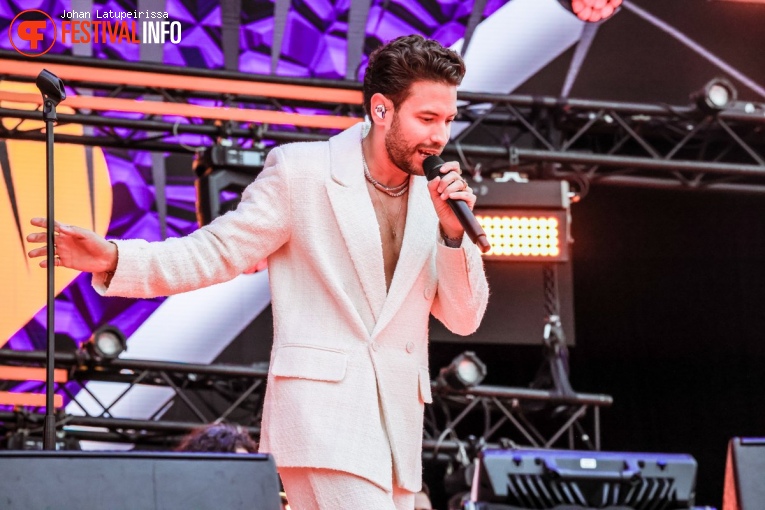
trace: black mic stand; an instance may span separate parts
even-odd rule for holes
[[[47,229],[47,341],[46,370],[46,412],[44,426],[44,439],[43,444],[45,450],[55,450],[56,438],[56,423],[54,411],[55,319],[55,259],[54,182],[54,124],[57,120],[56,111],[56,106],[66,98],[63,81],[53,74],[46,70],[42,70],[36,80],[36,84],[43,97],[43,119],[46,125],[46,147]]]

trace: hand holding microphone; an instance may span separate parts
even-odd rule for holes
[[[491,248],[485,233],[473,214],[468,204],[462,200],[454,200],[450,198],[445,200],[470,238],[479,248],[484,253],[490,250]],[[431,181],[437,177],[442,176],[440,171],[445,162],[439,156],[428,156],[423,163],[423,168],[428,180]]]

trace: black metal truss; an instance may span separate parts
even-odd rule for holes
[[[739,102],[721,112],[704,114],[693,106],[678,106],[525,96],[460,93],[455,135],[444,151],[447,156],[457,158],[476,175],[487,176],[515,172],[522,178],[571,180],[582,194],[594,183],[671,188],[755,192],[765,192],[765,104]],[[85,135],[57,135],[58,142],[155,151],[184,152],[190,149],[178,140],[180,134],[197,134],[208,138],[208,144],[226,138],[240,142],[276,142],[323,140],[334,134],[331,130],[269,125],[258,125],[189,118],[174,122],[155,116],[125,118],[80,110],[74,114],[58,114],[59,122],[93,126]],[[307,107],[325,114],[362,117],[361,105],[328,103],[318,95],[312,102],[252,96],[195,92],[178,89],[107,85],[81,79],[67,83],[79,93],[121,98],[159,97],[168,102],[193,103],[198,100],[214,100],[218,105],[238,108],[298,112]],[[166,72],[176,74],[181,87],[184,75],[257,80],[283,84],[360,90],[359,83],[246,75],[222,71],[193,71],[165,66]],[[39,130],[25,131],[23,123],[15,128],[0,126],[0,138],[43,140],[45,135]],[[0,118],[24,120],[39,119],[40,113],[0,107]],[[157,67],[144,64],[108,63],[113,68],[157,71]],[[52,56],[51,61],[71,64],[92,65],[92,60]],[[19,81],[26,78],[3,74],[0,79]]]
[[[265,75],[255,76],[237,72],[204,70],[141,63],[111,62],[99,62],[97,66],[123,71],[160,73],[177,76],[178,87],[123,85],[99,82],[87,77],[66,80],[67,87],[79,95],[109,98],[158,100],[168,103],[214,106],[253,110],[326,115],[346,117],[363,117],[363,105],[325,101],[321,93],[327,89],[361,92],[358,83],[328,80],[274,77]],[[270,126],[191,118],[170,122],[157,115],[117,114],[75,109],[75,114],[58,114],[58,124],[75,124],[94,127],[91,133],[82,135],[56,135],[58,142],[118,148],[173,152],[187,152],[188,147],[174,139],[183,134],[198,134],[207,136],[212,143],[218,139],[235,138],[242,140],[268,140],[276,142],[325,140],[336,131],[288,126]],[[296,99],[190,90],[183,89],[184,80],[195,78],[211,78],[244,83],[252,81],[270,84],[315,88],[317,92],[308,99]],[[34,140],[44,139],[41,129],[27,130],[22,120],[39,120],[41,113],[22,109],[0,108],[0,118],[18,119],[20,124],[11,128],[0,125],[0,138]],[[93,67],[94,59],[63,56],[44,56],[40,62]],[[30,77],[17,75],[0,70],[0,81],[31,82]],[[0,50],[0,58],[15,60],[26,60],[14,52]]]
[[[512,447],[522,445],[538,448],[558,448],[599,450],[601,446],[600,408],[610,406],[613,401],[609,395],[576,393],[571,396],[564,396],[552,391],[492,386],[478,386],[462,391],[455,390],[434,384],[434,403],[425,410],[424,450],[427,456],[440,459],[444,455],[462,460],[472,460],[470,453],[484,446]]]
[[[247,427],[252,434],[259,435],[267,366],[205,365],[146,360],[119,359],[97,362],[83,352],[71,353],[56,353],[56,367],[67,369],[68,382],[56,384],[55,390],[80,409],[82,414],[57,413],[57,426],[70,437],[142,444],[165,443],[202,425],[214,422],[228,422]],[[149,418],[142,420],[118,418],[111,411],[137,385],[163,386],[172,389],[172,399]],[[43,413],[30,409],[0,413],[0,421],[5,429],[42,430]],[[0,364],[23,364],[27,366],[45,367],[45,351],[22,351],[0,350]],[[100,381],[120,384],[125,388],[109,402],[103,402],[86,386],[89,381]],[[165,413],[174,401],[188,410],[183,416],[193,416],[193,422],[168,419]],[[107,430],[95,430],[91,428],[102,428]]]
[[[267,371],[266,366],[202,365],[157,361],[118,359],[108,362],[96,362],[82,352],[56,354],[56,367],[68,370],[69,382],[57,386],[58,391],[77,404],[82,395],[98,403],[99,413],[87,412],[87,406],[81,405],[82,415],[58,413],[56,423],[63,436],[74,439],[133,443],[139,445],[172,445],[184,434],[206,423],[224,421],[244,426],[255,436],[259,436],[263,392]],[[464,461],[474,454],[476,447],[523,445],[546,448],[556,447],[600,449],[600,407],[611,406],[611,396],[596,394],[576,394],[567,398],[550,391],[490,386],[478,386],[461,392],[433,383],[434,403],[426,408],[424,436],[424,454],[427,458],[451,461]],[[110,411],[130,389],[138,385],[169,386],[177,398],[195,417],[196,421],[180,421],[169,419],[160,412],[144,420],[128,419],[113,416]],[[0,430],[10,436],[17,434],[34,437],[42,433],[44,414],[33,408],[0,412]],[[0,363],[42,367],[45,363],[45,352],[0,350]],[[123,392],[111,402],[100,403],[84,384],[89,380],[128,384]],[[219,407],[220,400],[227,403]]]
[[[738,103],[720,112],[703,114],[697,107],[625,103],[571,99],[564,102],[554,98],[465,94],[458,96],[467,103],[460,107],[459,120],[467,120],[467,127],[453,139],[448,149],[461,157],[466,167],[476,169],[484,176],[498,172],[515,171],[532,178],[564,178],[572,181],[584,193],[591,183],[675,188],[759,192],[765,191],[765,104]]]

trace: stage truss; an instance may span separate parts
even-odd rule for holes
[[[206,423],[227,422],[245,427],[256,438],[259,434],[267,366],[201,365],[156,361],[123,359],[95,362],[83,352],[57,354],[56,367],[67,370],[69,381],[57,384],[56,390],[69,401],[68,409],[79,408],[78,414],[59,411],[56,416],[59,437],[63,439],[129,443],[138,447],[172,447],[184,434]],[[464,463],[477,446],[518,445],[547,448],[552,447],[591,449],[600,449],[600,408],[610,406],[613,399],[607,395],[579,393],[565,397],[550,391],[480,385],[460,392],[433,382],[434,403],[426,407],[424,439],[424,456],[429,459]],[[172,398],[158,411],[145,419],[127,419],[114,415],[112,410],[131,389],[140,385],[161,386],[172,389]],[[44,412],[38,408],[18,408],[0,411],[0,429],[8,440],[19,435],[29,438],[41,437]],[[0,367],[21,366],[41,368],[45,366],[45,352],[0,350]],[[89,380],[119,384],[120,392],[109,402],[100,402],[87,387]],[[191,416],[194,420],[168,420],[167,414]],[[174,406],[184,408],[185,412],[174,413]]]
[[[719,112],[705,113],[694,106],[625,103],[529,96],[459,93],[459,111],[452,138],[444,154],[460,160],[475,176],[524,179],[568,179],[582,195],[593,184],[749,192],[765,192],[765,104],[739,102]],[[281,78],[220,71],[200,71],[159,65],[113,62],[95,64],[91,59],[68,57],[42,58],[30,63],[9,52],[0,52],[0,82],[31,82],[42,67],[41,63],[64,79],[72,94],[68,102],[75,113],[59,113],[59,122],[87,126],[82,135],[57,135],[58,142],[118,148],[182,153],[198,147],[190,147],[183,135],[201,135],[205,146],[221,140],[260,147],[292,141],[322,140],[363,118],[360,86],[354,82]],[[44,140],[40,125],[31,124],[42,115],[28,106],[40,100],[34,94],[0,91],[0,119],[7,120],[0,129],[0,139]]]
[[[601,450],[600,408],[610,406],[613,401],[609,395],[580,393],[564,396],[553,391],[497,386],[478,386],[460,391],[433,383],[434,402],[426,410],[424,441],[425,458],[456,459],[467,465],[472,459],[472,455],[481,447],[499,447],[506,448],[520,446],[539,448],[559,448]]]
[[[183,435],[204,424],[216,422],[231,422],[245,427],[255,436],[259,435],[263,393],[267,376],[268,366],[203,365],[149,360],[118,359],[96,362],[85,351],[56,353],[56,368],[65,369],[68,375],[66,382],[55,383],[55,391],[65,399],[71,412],[67,413],[62,409],[57,411],[57,428],[65,435],[73,439],[131,443],[139,445],[172,445]],[[165,387],[171,390],[171,395],[166,404],[144,419],[122,418],[113,411],[130,391],[139,386]],[[0,413],[0,429],[6,429],[6,434],[22,433],[34,436],[42,433],[44,408],[18,407]],[[0,373],[4,366],[45,367],[45,351],[22,351],[0,350]],[[115,396],[108,401],[102,401],[86,385],[93,381],[115,383]],[[177,414],[193,419],[176,420],[167,417]],[[170,409],[175,405],[182,407],[182,411]]]

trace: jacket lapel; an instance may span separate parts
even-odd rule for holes
[[[327,190],[333,211],[360,282],[375,320],[377,322],[386,299],[386,288],[382,247],[376,216],[368,193],[363,175],[361,145],[362,125],[359,124],[330,139],[330,164],[331,178],[327,185]]]
[[[437,233],[437,217],[430,198],[426,177],[411,177],[405,231],[401,250],[388,295],[372,335],[374,337],[384,328],[402,306],[410,291],[424,264],[432,255]]]

